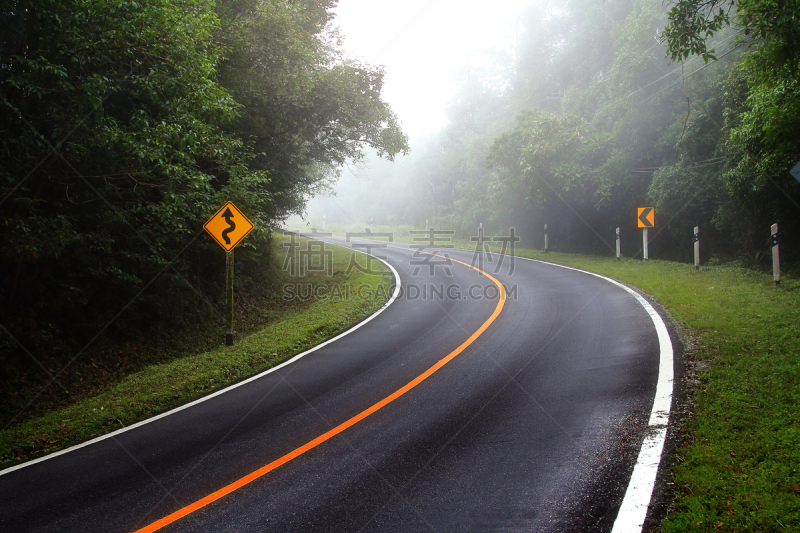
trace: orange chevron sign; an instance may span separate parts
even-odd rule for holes
[[[650,228],[655,226],[654,221],[654,207],[644,207],[642,208],[638,208],[638,228]]]

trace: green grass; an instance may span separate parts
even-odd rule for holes
[[[326,245],[326,251],[331,251],[331,272],[311,272],[286,278],[287,284],[303,286],[293,293],[304,296],[258,331],[236,341],[233,347],[221,347],[202,353],[176,358],[166,363],[149,366],[105,387],[93,396],[22,422],[0,432],[0,468],[8,467],[58,450],[115,430],[159,413],[264,370],[327,339],[369,315],[383,305],[390,289],[391,277],[381,264],[381,275],[371,275],[354,270],[346,275],[352,252],[340,247]],[[309,284],[317,289],[318,299],[307,299]],[[301,238],[297,241],[305,251],[307,240]]]

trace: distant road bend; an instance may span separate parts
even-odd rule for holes
[[[432,247],[422,250],[395,243],[385,247],[373,244],[366,247],[393,269],[396,281],[392,303],[359,327],[278,367],[194,403],[70,451],[0,473],[0,530],[19,532],[281,532],[624,531],[640,531],[661,452],[672,392],[672,347],[663,322],[644,299],[624,287],[599,276],[536,261]],[[364,249],[365,243],[330,236],[327,242]]]

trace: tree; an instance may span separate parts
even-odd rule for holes
[[[716,59],[713,49],[708,49],[708,41],[719,30],[732,24],[741,29],[742,33],[767,54],[761,59],[768,59],[770,64],[765,68],[772,68],[794,63],[793,70],[797,68],[796,62],[800,49],[799,21],[797,15],[800,10],[800,2],[793,0],[778,2],[771,0],[678,0],[668,12],[669,23],[666,27],[663,36],[668,44],[669,52],[674,60],[682,60],[694,55],[700,55],[707,63],[709,59]]]
[[[725,112],[727,139],[726,144],[727,166],[725,181],[738,207],[745,219],[742,240],[748,256],[755,257],[765,248],[759,244],[769,224],[778,220],[787,235],[796,235],[800,227],[796,221],[800,188],[787,172],[800,160],[800,84],[798,80],[800,65],[800,2],[793,0],[778,3],[770,0],[738,0],[734,1],[706,0],[679,0],[669,13],[670,22],[663,33],[673,58],[686,58],[693,54],[699,55],[707,61],[714,58],[713,51],[707,49],[707,41],[722,27],[729,24],[739,29],[748,41],[751,49],[727,85],[729,97]]]
[[[499,136],[493,143],[486,164],[497,172],[490,186],[490,197],[498,210],[513,209],[517,217],[524,214],[536,220],[536,226],[549,223],[566,246],[574,245],[587,228],[580,226],[594,210],[592,199],[597,186],[591,171],[596,143],[588,124],[578,116],[569,114],[547,114],[532,108],[519,113],[514,129]]]
[[[390,158],[407,149],[405,138],[388,106],[380,99],[383,71],[346,61],[336,49],[335,34],[329,29],[333,0],[181,0],[98,0],[2,0],[0,7],[0,135],[0,221],[5,231],[0,245],[0,323],[31,349],[57,352],[44,331],[58,331],[79,346],[107,326],[118,336],[171,325],[191,293],[192,308],[198,295],[214,304],[221,266],[216,246],[208,239],[198,239],[203,223],[225,200],[234,200],[257,226],[247,242],[266,254],[270,227],[291,212],[301,211],[306,196],[335,176],[335,165],[360,157],[367,146]],[[250,247],[237,257],[237,273],[262,272],[268,262]]]
[[[269,201],[259,206],[274,220],[301,213],[307,196],[320,190],[337,177],[337,167],[347,161],[358,161],[363,158],[363,149],[367,147],[392,160],[396,154],[408,152],[407,140],[390,108],[380,97],[384,74],[382,69],[344,59],[335,46],[336,36],[328,26],[332,16],[328,10],[336,3],[330,0],[308,0],[300,3],[271,0],[222,0],[217,7],[223,22],[217,34],[228,51],[220,66],[220,82],[246,111],[240,114],[232,129],[251,146],[255,155],[248,165],[251,170],[268,172],[270,177],[264,187],[269,193]]]
[[[3,2],[3,20],[12,31],[6,34],[0,68],[2,91],[0,144],[6,157],[0,173],[3,200],[1,218],[7,236],[0,245],[3,310],[24,315],[37,309],[47,315],[77,313],[90,325],[100,310],[107,311],[114,294],[130,296],[178,252],[212,207],[222,176],[243,177],[247,156],[241,141],[220,127],[235,117],[236,104],[214,79],[221,49],[211,38],[217,19],[208,0],[191,0],[177,4],[165,0],[142,3],[33,0]],[[49,310],[39,302],[53,301]]]

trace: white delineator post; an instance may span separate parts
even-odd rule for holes
[[[699,232],[699,227],[694,227],[694,260],[695,269],[699,271],[700,259],[700,255]]]
[[[648,228],[643,228],[643,260],[648,260],[649,257],[648,252]]]
[[[773,276],[776,287],[780,282],[780,272],[779,255],[778,232],[778,225],[774,223],[771,227],[771,247],[773,267]]]
[[[616,228],[616,257],[619,261],[620,259],[621,253],[620,232],[620,228]]]
[[[548,226],[546,223],[544,226],[544,252],[547,253],[548,251]]]

